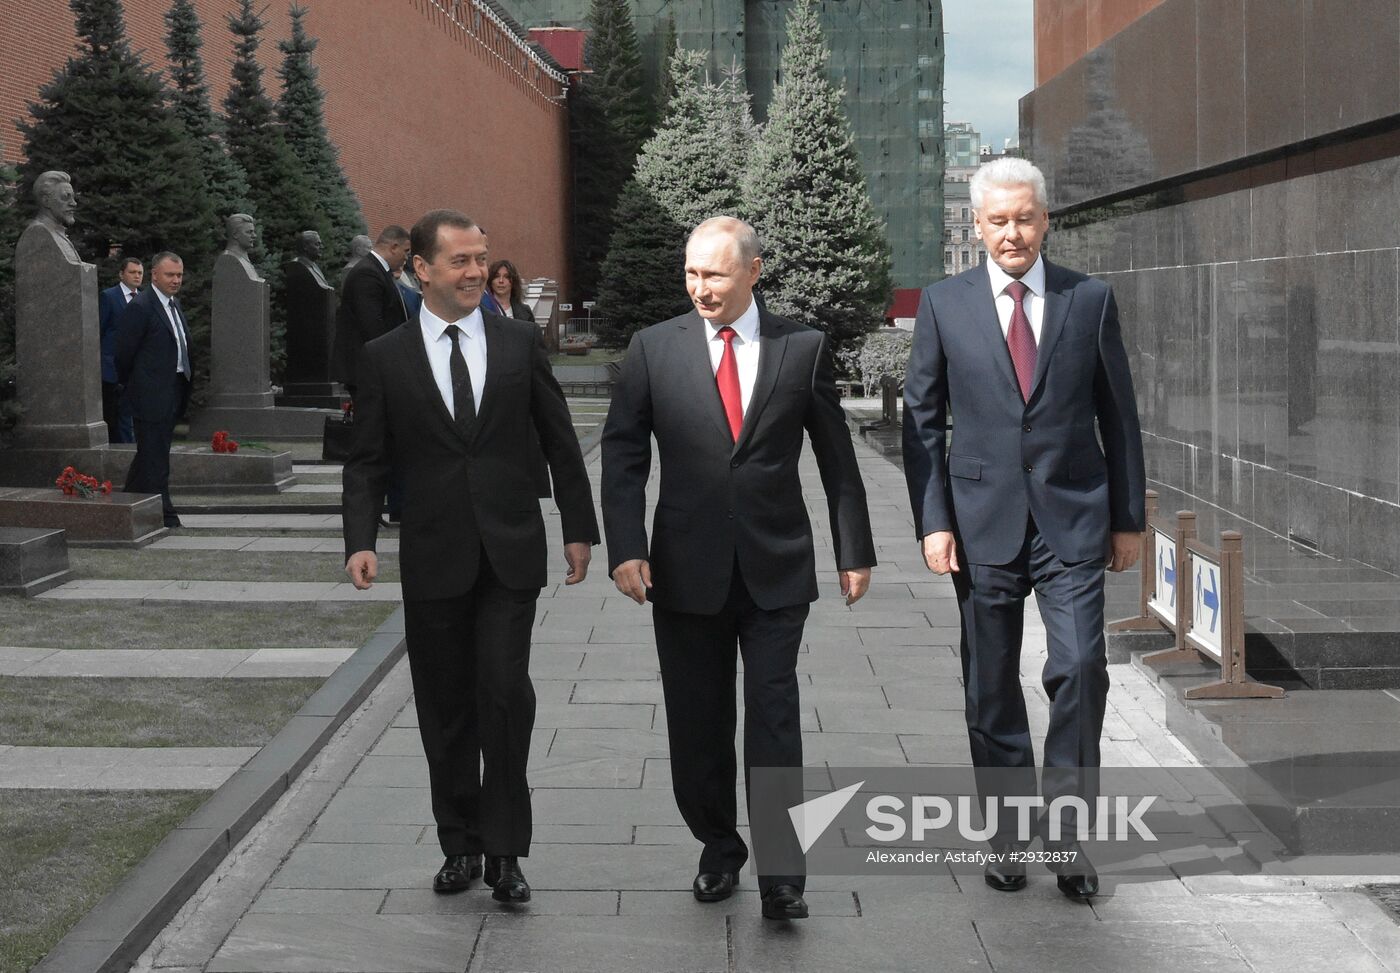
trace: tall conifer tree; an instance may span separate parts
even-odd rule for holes
[[[763,242],[766,258],[761,288],[770,310],[826,331],[838,351],[881,322],[890,291],[890,257],[883,226],[875,216],[842,104],[842,95],[826,75],[828,55],[813,0],[796,0],[789,16],[786,41],[780,60],[780,81],[774,91],[767,122],[757,140],[744,181],[745,210]]]
[[[307,8],[294,4],[290,8],[291,36],[277,45],[285,57],[278,74],[283,83],[283,92],[277,104],[277,115],[283,125],[286,140],[307,174],[330,227],[330,238],[325,240],[325,263],[337,269],[347,259],[351,237],[367,232],[359,201],[351,189],[340,165],[337,150],[330,140],[324,119],[324,95],[317,82],[318,72],[311,58],[319,41],[307,33],[305,23]]]
[[[172,250],[184,259],[185,279],[181,300],[189,322],[196,363],[201,370],[208,365],[208,281],[217,238],[217,220],[197,145],[167,105],[168,93],[156,72],[130,48],[121,0],[70,0],[80,47],[30,106],[30,119],[19,124],[25,137],[20,206],[32,213],[28,189],[39,174],[50,169],[69,172],[80,197],[77,220],[69,234],[82,258],[97,263],[103,280],[111,281],[120,255],[131,255],[146,261],[157,251]]]
[[[634,176],[622,190],[614,217],[615,229],[603,267],[598,299],[601,315],[610,322],[601,339],[610,344],[625,344],[635,330],[687,310],[690,304],[684,289],[683,258],[685,237],[699,223],[715,215],[737,215],[741,199],[738,181],[751,149],[753,127],[748,98],[736,71],[717,84],[704,77],[705,53],[676,48],[667,66],[672,93],[664,119],[638,155]]]
[[[14,255],[22,224],[17,197],[18,172],[15,167],[0,162],[0,428],[8,428],[18,417],[13,384],[16,377],[15,342]]]
[[[574,173],[573,228],[573,274],[575,294],[582,298],[594,296],[601,267],[613,228],[613,212],[621,187],[631,172],[638,152],[651,124],[651,103],[646,93],[639,45],[627,0],[592,0],[587,20],[589,35],[585,48],[585,62],[592,72],[571,90],[570,130]]]
[[[167,27],[166,44],[169,55],[169,71],[171,82],[171,107],[198,149],[213,205],[220,221],[235,211],[256,215],[246,176],[241,167],[229,156],[222,121],[213,113],[201,52],[203,45],[200,20],[192,0],[174,0],[165,18]]]

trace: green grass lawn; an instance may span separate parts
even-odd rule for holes
[[[359,647],[398,606],[392,603],[172,603],[141,605],[118,601],[79,601],[9,598],[0,598],[0,626],[4,644],[14,646],[92,649],[105,648],[186,648]]]
[[[339,553],[203,551],[169,550],[148,548],[137,551],[83,548],[69,550],[69,561],[75,577],[83,579],[275,581],[306,582],[338,582],[347,580],[343,570],[344,556]],[[380,581],[395,582],[400,580],[398,554],[380,554]]]
[[[583,355],[551,354],[549,360],[551,365],[561,364],[584,365],[600,365],[612,361],[620,360],[625,357],[626,349],[600,348],[596,346]]]
[[[250,747],[265,745],[323,682],[321,678],[207,679],[168,678],[0,677],[0,743],[16,746],[109,747]]]
[[[174,791],[81,792],[38,790],[0,790],[0,973],[24,973],[40,960],[66,932],[171,830],[208,796],[202,792]]]

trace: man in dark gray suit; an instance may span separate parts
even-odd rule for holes
[[[746,782],[752,767],[801,767],[802,752],[796,663],[809,606],[818,596],[813,539],[798,473],[804,430],[810,438],[829,506],[839,586],[849,605],[865,594],[875,558],[865,494],[834,380],[825,334],[759,309],[752,292],[762,267],[757,236],[745,222],[720,216],[698,226],[687,243],[685,273],[694,311],[638,332],[631,342],[604,429],[601,497],[611,576],[619,590],[639,603],[651,602],[667,717],[673,787],[682,816],[703,847],[692,893],[703,903],[729,898],[749,852],[736,827],[735,672],[737,648],[744,660],[744,762]],[[808,915],[802,875],[759,874],[764,917],[794,920]],[[660,452],[661,480],[650,545],[644,517],[653,436]]]
[[[1034,589],[1046,630],[1048,659],[1041,678],[1051,706],[1045,748],[1044,802],[1065,795],[1093,799],[1108,684],[1103,625],[1105,570],[1127,570],[1137,559],[1144,522],[1145,473],[1137,410],[1113,294],[1105,283],[1049,263],[1039,252],[1049,227],[1045,179],[1027,160],[1008,158],[983,165],[970,185],[977,234],[991,261],[926,288],[921,296],[905,388],[904,459],[916,530],[927,566],[938,575],[952,573],[962,619],[962,655],[971,756],[986,798],[1035,794],[1034,755],[1019,676],[1024,600]],[[1051,866],[1065,895],[1082,900],[1098,892],[1097,876],[1075,841],[1063,834],[1053,850],[1071,862]],[[993,855],[985,876],[989,886],[1009,892],[1025,887],[1025,865]],[[1025,842],[1003,804],[992,850],[1018,851]],[[954,443],[945,458],[945,423],[950,407],[954,416]]]

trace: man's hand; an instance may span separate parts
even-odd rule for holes
[[[865,594],[869,587],[871,576],[871,569],[867,567],[850,570],[838,571],[838,578],[842,595],[846,597],[845,604],[848,606],[853,604]]]
[[[652,583],[649,562],[643,559],[633,559],[622,563],[613,571],[613,579],[618,590],[639,604],[644,604],[646,600],[645,592],[652,587]]]
[[[574,542],[565,544],[564,553],[568,569],[566,574],[565,585],[577,584],[585,579],[591,559],[591,545],[586,542]]]
[[[354,553],[346,562],[346,571],[355,588],[361,590],[366,590],[370,588],[378,573],[377,557],[375,552],[366,550]]]
[[[1143,534],[1138,532],[1112,532],[1111,537],[1112,547],[1108,570],[1112,572],[1120,572],[1130,569],[1138,562],[1140,556]]]
[[[922,537],[922,551],[926,565],[930,571],[940,575],[959,572],[960,568],[953,532],[949,531],[936,531]]]

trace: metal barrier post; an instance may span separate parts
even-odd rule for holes
[[[1159,494],[1150,488],[1145,495],[1145,519],[1148,526],[1143,534],[1139,564],[1140,586],[1138,615],[1110,622],[1105,629],[1110,632],[1145,631],[1156,631],[1163,627],[1147,608],[1155,590],[1155,533],[1150,526],[1158,513]]]
[[[1191,603],[1182,587],[1182,570],[1186,562],[1188,544],[1196,538],[1196,514],[1192,511],[1178,511],[1174,534],[1175,546],[1175,617],[1171,627],[1175,641],[1174,648],[1142,656],[1143,663],[1156,668],[1179,663],[1199,661],[1195,650],[1186,645],[1185,634],[1191,625]]]
[[[1283,688],[1250,680],[1247,676],[1243,602],[1243,557],[1241,532],[1231,530],[1222,532],[1218,560],[1221,575],[1218,602],[1221,619],[1220,656],[1221,680],[1187,689],[1184,695],[1189,699],[1278,698],[1284,695]],[[1195,644],[1202,655],[1210,656],[1196,639]],[[1196,549],[1207,557],[1211,552],[1202,545]]]

